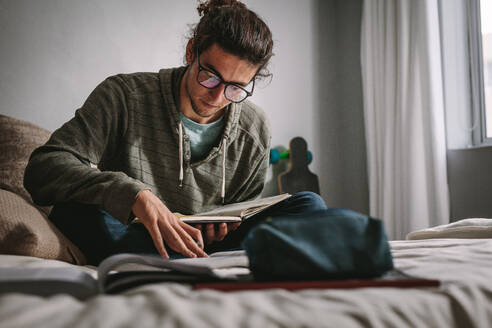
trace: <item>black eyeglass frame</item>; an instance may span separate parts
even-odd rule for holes
[[[203,87],[209,89],[213,89],[217,88],[220,84],[224,84],[225,85],[224,90],[224,97],[228,100],[234,103],[241,103],[247,98],[253,95],[253,93],[255,85],[255,78],[254,76],[250,83],[253,82],[252,86],[251,91],[247,90],[235,83],[224,81],[220,74],[207,69],[200,64],[199,58],[199,54],[198,50],[196,54],[197,58],[198,70],[196,77],[198,83]],[[216,86],[212,87],[208,87],[204,85],[200,82],[198,78],[201,71],[204,71],[212,74],[216,76],[220,81]],[[239,101],[235,101],[228,98],[226,94],[226,90],[229,85],[239,88],[244,91],[246,95],[243,99]]]

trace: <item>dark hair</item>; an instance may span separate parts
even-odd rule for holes
[[[243,59],[247,60],[254,65],[259,65],[257,76],[262,77],[272,77],[266,67],[270,59],[273,55],[273,43],[271,31],[265,23],[257,14],[250,10],[242,3],[236,0],[207,0],[206,2],[200,3],[197,9],[200,16],[202,16],[198,24],[193,27],[191,37],[193,40],[193,47],[192,49],[195,54],[206,50],[215,43],[224,50]]]

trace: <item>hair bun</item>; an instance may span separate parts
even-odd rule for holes
[[[208,14],[211,10],[220,8],[221,7],[235,7],[245,9],[247,9],[246,5],[241,2],[237,0],[207,0],[206,2],[200,3],[197,9],[199,16],[204,16]]]

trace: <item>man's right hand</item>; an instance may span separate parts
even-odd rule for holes
[[[165,258],[169,258],[167,251],[164,245],[164,240],[171,249],[188,257],[209,257],[203,250],[204,245],[201,231],[183,222],[174,215],[162,202],[162,201],[149,190],[144,190],[139,192],[136,200],[132,207],[132,211],[149,232],[152,238],[154,244],[160,255]]]

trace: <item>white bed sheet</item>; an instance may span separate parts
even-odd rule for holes
[[[212,327],[491,327],[492,320],[492,239],[430,239],[432,240],[390,241],[396,267],[412,275],[442,280],[440,288],[403,289],[391,288],[366,288],[350,290],[308,290],[293,292],[281,290],[235,292],[224,293],[210,290],[193,291],[189,286],[177,284],[157,284],[143,286],[116,296],[101,295],[82,302],[65,294],[46,298],[28,295],[16,294],[0,294],[0,327]],[[34,258],[1,255],[0,266],[34,267],[39,266],[71,266],[62,262],[42,260]],[[92,268],[83,268],[92,273]]]

